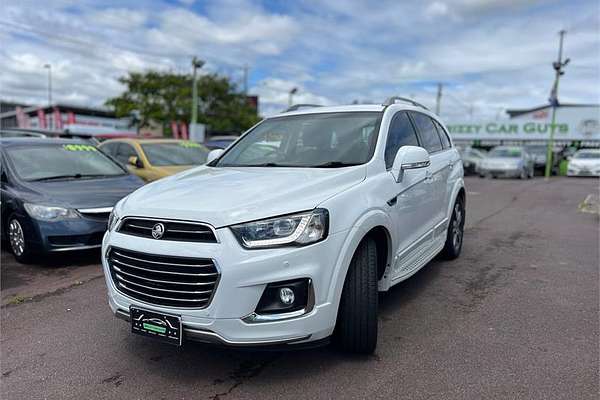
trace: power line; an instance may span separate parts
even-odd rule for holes
[[[0,26],[5,26],[14,30],[28,31],[29,32],[45,38],[52,37],[64,43],[69,43],[80,46],[86,49],[94,49],[100,46],[109,49],[117,49],[150,57],[166,59],[170,56],[163,54],[116,44],[107,44],[100,41],[94,42],[77,38],[70,37],[21,23],[16,23],[0,19]],[[177,57],[184,57],[189,56],[186,54],[181,54]]]

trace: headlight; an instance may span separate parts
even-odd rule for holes
[[[31,217],[39,220],[50,221],[58,220],[67,219],[79,218],[79,215],[75,210],[59,207],[38,205],[34,204],[26,203],[25,202],[24,207],[26,211]]]
[[[116,226],[118,221],[119,221],[119,217],[115,212],[114,207],[109,216],[108,221],[107,227],[108,231],[112,231]]]
[[[294,214],[252,222],[231,226],[231,229],[238,240],[244,247],[249,249],[273,247],[286,246],[300,246],[315,243],[326,238],[328,230],[328,211],[324,209],[316,209],[309,212]]]

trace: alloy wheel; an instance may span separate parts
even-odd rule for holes
[[[25,249],[25,240],[23,230],[20,224],[16,219],[12,219],[9,223],[8,231],[10,244],[13,252],[16,256],[20,256],[24,253]]]
[[[452,242],[454,249],[458,250],[462,244],[463,230],[463,220],[464,216],[462,208],[460,202],[456,202],[454,209],[454,217],[452,223]]]

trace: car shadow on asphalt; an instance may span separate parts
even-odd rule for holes
[[[384,320],[392,315],[402,311],[403,308],[410,304],[412,300],[418,297],[435,279],[440,273],[445,263],[438,257],[420,269],[417,273],[406,280],[395,285],[386,292],[380,293],[379,302],[379,318]]]

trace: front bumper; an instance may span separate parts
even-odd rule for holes
[[[568,168],[567,171],[567,176],[580,176],[584,177],[587,176],[596,177],[600,176],[600,172],[587,169],[572,168]]]
[[[42,252],[59,252],[100,248],[102,243],[102,239],[107,226],[107,220],[83,217],[77,219],[54,221],[43,221],[37,220],[27,217],[29,221],[26,234],[29,234],[33,247]]]
[[[321,340],[331,335],[335,325],[337,309],[330,295],[335,266],[346,236],[345,231],[330,235],[326,240],[309,246],[255,250],[246,250],[241,247],[229,229],[217,229],[219,243],[198,243],[155,240],[112,232],[106,234],[103,241],[102,261],[107,283],[109,304],[114,314],[124,319],[128,318],[130,306],[166,313],[181,315],[186,339],[236,346],[250,346],[295,343]],[[211,258],[218,267],[221,275],[210,304],[202,309],[175,308],[146,303],[130,297],[117,290],[111,277],[106,255],[110,246],[151,254],[190,257]],[[311,279],[315,305],[307,313],[282,320],[257,322],[247,317],[253,314],[266,286],[270,283],[303,278]]]
[[[203,329],[196,329],[187,325],[183,325],[183,329],[184,339],[187,340],[213,344],[237,347],[254,347],[263,346],[284,345],[293,344],[306,341],[311,338],[311,334],[295,337],[288,337],[279,339],[259,340],[253,340],[237,341],[228,339],[215,332]],[[115,313],[116,317],[130,323],[130,315],[128,311],[118,309]]]
[[[522,169],[514,168],[495,168],[483,167],[479,167],[479,173],[483,175],[492,175],[498,177],[518,177],[521,175]]]

